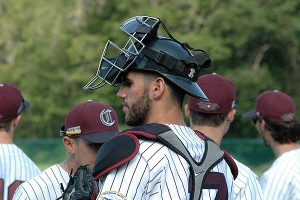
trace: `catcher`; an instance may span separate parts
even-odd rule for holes
[[[110,106],[99,102],[88,101],[80,104],[72,108],[67,115],[64,124],[61,128],[60,132],[64,146],[68,154],[68,158],[64,161],[58,164],[53,165],[34,178],[20,185],[15,192],[13,199],[48,200],[62,199],[64,200],[93,199],[97,194],[92,195],[97,187],[94,182],[91,172],[94,167],[94,163],[97,152],[101,145],[115,136],[119,133],[117,115],[114,109]]]

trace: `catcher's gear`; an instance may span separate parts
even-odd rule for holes
[[[129,69],[157,72],[176,85],[188,94],[197,98],[208,99],[196,83],[197,78],[199,77],[201,68],[209,67],[211,64],[211,60],[208,54],[202,50],[192,48],[186,43],[182,43],[176,40],[170,33],[160,19],[147,16],[136,16],[124,22],[120,25],[120,29],[130,37],[123,48],[115,44],[109,40],[106,45],[102,55],[96,75],[93,79],[84,86],[84,89],[96,89],[102,87],[107,83],[116,86],[120,81],[120,75]],[[157,33],[160,23],[162,25],[169,37],[169,38],[158,36]],[[201,52],[200,54],[193,56],[189,50]],[[100,78],[100,83],[94,83],[99,80]]]
[[[94,190],[94,179],[88,165],[83,165],[85,166],[79,166],[77,170],[74,175],[73,177],[72,174],[72,170],[70,174],[70,179],[67,185],[67,186],[65,190],[61,185],[63,193],[61,197],[57,199],[68,200],[92,200],[92,198]]]

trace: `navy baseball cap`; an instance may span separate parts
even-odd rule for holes
[[[106,142],[111,139],[119,133],[118,124],[118,120],[117,115],[114,109],[110,106],[103,103],[93,101],[89,100],[89,101],[79,104],[72,108],[68,113],[65,119],[65,124],[61,127],[60,134],[61,136],[78,137],[93,143],[102,143]]]
[[[0,122],[7,122],[12,120],[16,118],[23,111],[30,107],[30,106],[29,102],[24,99],[21,93],[18,88],[17,89],[14,85],[7,83],[0,83]]]
[[[235,92],[235,88],[232,82],[226,78],[215,73],[211,74],[203,75],[198,78],[197,83],[206,95],[209,100],[208,101],[201,99],[195,98],[191,96],[188,97],[188,105],[190,109],[198,112],[205,113],[217,114],[227,113],[233,109],[237,107],[235,100],[236,97]]]
[[[284,93],[277,90],[269,90],[262,93],[257,97],[256,102],[256,108],[243,114],[242,117],[245,118],[256,119],[261,118],[267,121],[286,124],[291,123],[296,121],[296,107],[292,98],[288,95]]]

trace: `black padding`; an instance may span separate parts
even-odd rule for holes
[[[102,145],[97,154],[94,167],[93,174],[94,178],[96,176],[105,170],[109,169],[110,167],[115,165],[127,158],[133,156],[132,154],[134,153],[137,145],[134,139],[130,137],[123,135],[125,136],[118,136],[110,140]]]
[[[137,132],[135,131],[142,132],[143,132],[151,134],[157,136],[160,134],[165,132],[171,130],[169,126],[163,124],[153,123],[149,123],[151,124],[146,124],[135,127],[122,132],[122,133],[129,132],[127,133],[133,132]]]

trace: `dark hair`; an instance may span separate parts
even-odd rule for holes
[[[285,124],[270,122],[266,121],[266,127],[271,133],[272,138],[277,142],[281,144],[283,144],[296,143],[299,139],[300,141],[300,124],[295,122],[296,123]]]
[[[173,83],[158,73],[153,71],[147,71],[137,70],[133,70],[143,74],[145,77],[145,82],[148,83],[149,83],[155,79],[159,77],[161,77],[163,78],[170,89],[171,97],[173,101],[177,103],[181,106],[182,105],[185,94],[185,92]]]
[[[208,126],[217,127],[221,125],[227,117],[228,113],[215,114],[214,112],[213,114],[207,113],[203,113],[190,109],[191,121],[193,124],[198,125],[204,125]]]
[[[3,129],[7,132],[11,131],[10,130],[11,125],[12,121],[7,121],[9,122],[0,122],[0,129]]]

